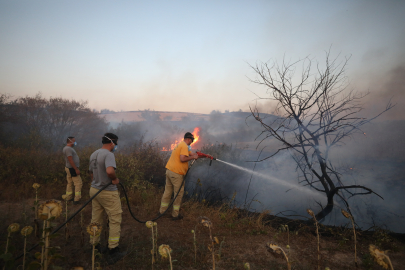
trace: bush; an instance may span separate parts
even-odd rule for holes
[[[0,145],[0,162],[2,165],[0,172],[0,182],[2,185],[2,190],[0,194],[1,199],[11,201],[19,200],[20,196],[28,197],[33,192],[32,187],[33,183],[39,183],[42,187],[39,192],[40,198],[55,198],[62,194],[54,195],[55,190],[60,193],[64,190],[66,184],[65,161],[61,149],[57,152],[35,148],[27,149],[8,147]],[[117,165],[117,175],[125,186],[132,187],[145,187],[146,182],[153,184],[160,184],[164,183],[165,175],[165,166],[167,158],[167,154],[161,153],[158,146],[153,144],[139,142],[121,152],[115,153]],[[92,146],[76,149],[80,159],[80,169],[83,182],[83,191],[90,186],[91,180],[88,173],[89,161],[90,155],[99,148]]]

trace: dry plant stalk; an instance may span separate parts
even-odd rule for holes
[[[8,232],[7,240],[6,245],[5,253],[8,253],[8,248],[9,240],[11,236],[11,233],[13,233],[18,231],[20,227],[19,224],[15,223],[13,223],[9,225],[7,230]]]
[[[291,265],[289,261],[288,257],[282,248],[277,245],[271,243],[267,243],[266,246],[267,250],[278,254],[283,254],[287,262],[287,269],[290,270],[291,270]]]
[[[169,254],[173,251],[172,250],[169,245],[161,244],[163,245],[159,246],[159,248],[158,250],[160,255],[165,259],[165,258],[169,258],[170,264],[170,266],[171,270],[173,269],[172,265],[171,254]]]
[[[40,186],[40,184],[36,183],[35,184],[34,182],[33,187],[35,190],[35,200],[34,205],[35,219],[38,219],[38,211],[37,213],[38,207],[38,189]],[[35,222],[35,233],[34,233],[36,236],[37,232],[37,225]]]
[[[156,261],[158,260],[157,249],[158,249],[157,242],[158,234],[157,223],[155,222],[153,222],[153,225],[155,229],[155,245],[154,243],[156,257]]]
[[[41,217],[42,220],[43,218],[43,226],[42,239],[43,243],[45,243],[46,227],[46,222],[47,224],[46,218],[47,220],[47,215],[43,214],[39,217]],[[42,245],[41,254],[41,269],[43,269],[44,261],[45,245]]]
[[[391,262],[389,257],[386,254],[389,252],[387,251],[381,251],[377,249],[374,245],[370,245],[369,248],[370,253],[373,257],[376,262],[385,269],[389,269],[394,270],[394,269]]]
[[[343,215],[347,218],[351,220],[353,229],[354,237],[355,256],[355,265],[357,268],[357,258],[356,241],[356,234],[354,222],[353,216],[344,210],[342,209],[341,211]]]
[[[102,226],[98,223],[97,222],[93,222],[92,224],[91,222],[87,228],[87,233],[88,231],[89,235],[93,237],[93,241],[92,256],[92,270],[94,270],[95,258],[95,244],[96,246],[95,240],[95,236],[99,235],[100,234],[102,230]]]
[[[27,236],[31,234],[33,232],[33,228],[31,226],[27,226],[21,229],[21,233],[24,237],[24,250],[23,265],[23,269],[25,269],[25,265],[26,249],[26,242]]]
[[[48,268],[49,262],[50,262],[48,257],[49,245],[50,226],[50,222],[52,218],[56,218],[60,216],[62,212],[62,205],[60,201],[54,200],[49,200],[39,206],[38,210],[38,214],[43,221],[44,219],[44,223],[43,238],[45,242],[45,246],[42,247],[41,260],[41,264],[43,268],[43,269],[47,270]]]
[[[311,209],[307,209],[308,214],[314,219],[316,227],[317,241],[318,241],[317,245],[318,251],[318,270],[320,269],[320,247],[319,240],[318,223],[314,213]]]
[[[155,261],[154,257],[155,251],[155,246],[154,231],[153,229],[154,225],[152,221],[147,221],[145,224],[148,229],[149,227],[152,231],[152,248],[151,252],[152,256],[152,269],[154,269],[154,265]]]
[[[288,239],[287,248],[288,250],[290,248],[289,243],[289,227],[286,223],[286,225],[281,225],[284,226],[284,227],[287,232]]]
[[[64,195],[62,195],[62,199],[66,200],[65,201],[65,210],[66,208],[65,215],[65,222],[67,221],[68,217],[68,202],[67,198],[68,198],[66,194]],[[68,241],[69,236],[68,227],[68,223],[66,223],[65,227],[65,231],[66,241]]]
[[[196,253],[197,249],[196,244],[196,236],[195,231],[197,226],[196,225],[195,230],[190,231],[193,233],[193,237],[194,241],[193,240],[195,255],[194,253],[195,257],[195,265],[196,263]]]
[[[7,230],[8,232],[7,240],[6,245],[5,254],[9,253],[8,252],[8,248],[9,240],[11,237],[11,233],[17,232],[19,229],[20,228],[19,224],[15,223],[13,223],[9,225]],[[3,268],[3,270],[5,269],[5,265]]]
[[[47,270],[48,268],[49,260],[48,256],[49,248],[49,240],[50,220],[52,216],[51,215],[51,206],[46,206],[49,210],[48,214],[48,218],[46,221],[46,225],[45,242],[45,250],[44,265],[44,269]]]
[[[211,243],[211,245],[207,247],[209,248],[209,249],[212,253],[213,266],[213,270],[215,270],[215,253],[214,246],[215,242],[219,242],[218,239],[213,239],[211,230],[212,226],[212,223],[210,219],[206,217],[202,216],[200,217],[199,218],[199,223],[203,225],[204,226],[209,228],[209,232]]]

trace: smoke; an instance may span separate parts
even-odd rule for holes
[[[129,144],[137,138],[143,137],[145,141],[153,141],[165,148],[183,136],[185,132],[191,131],[197,126],[201,128],[199,144],[193,145],[193,151],[198,150],[245,169],[240,169],[215,160],[210,167],[208,159],[198,160],[191,168],[186,185],[188,196],[193,196],[199,200],[214,201],[234,198],[234,204],[252,211],[270,210],[273,215],[285,215],[303,219],[307,218],[306,209],[310,208],[316,212],[326,205],[326,196],[321,193],[299,183],[299,174],[296,165],[289,152],[282,152],[271,158],[258,162],[253,162],[270,156],[279,145],[273,140],[268,139],[258,146],[262,129],[258,122],[247,112],[232,112],[224,113],[214,111],[202,119],[189,115],[177,121],[165,121],[154,118],[148,121],[130,123],[120,122],[114,131],[120,138],[120,145]],[[359,133],[347,139],[341,147],[337,147],[331,154],[331,160],[341,174],[341,179],[345,185],[356,184],[365,186],[382,196],[384,200],[373,194],[347,198],[357,223],[362,229],[367,229],[375,225],[388,228],[397,232],[404,232],[405,217],[403,215],[405,204],[401,197],[405,190],[404,180],[405,142],[402,138],[405,134],[405,126],[402,120],[391,121],[381,120],[364,126],[363,130],[366,134]],[[349,221],[340,214],[340,208],[346,209],[344,205],[336,196],[336,208],[323,222],[332,225],[344,225]],[[391,84],[396,85],[397,73],[393,72]],[[272,120],[271,115],[267,115],[267,119]]]
[[[369,89],[370,95],[364,100],[367,105],[365,109],[365,115],[376,115],[385,108],[388,102],[395,104],[395,107],[390,110],[381,116],[378,120],[405,120],[405,61],[385,73],[379,74],[372,79],[368,89]]]

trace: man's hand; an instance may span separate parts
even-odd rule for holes
[[[114,178],[116,179],[112,180],[112,184],[115,185],[119,184],[119,179],[118,178]]]
[[[80,175],[80,171],[77,167],[75,170],[75,171],[77,175]]]
[[[189,156],[181,155],[180,156],[180,161],[183,162],[187,162],[191,160],[196,159],[194,160],[198,159],[198,154],[190,152]]]

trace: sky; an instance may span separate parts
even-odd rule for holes
[[[79,100],[87,100],[90,108],[123,111],[146,110],[209,113],[213,110],[248,111],[248,105],[254,103],[257,96],[266,96],[266,89],[251,82],[256,77],[250,66],[260,62],[289,60],[294,61],[308,56],[322,63],[325,58],[325,52],[330,50],[332,57],[351,57],[346,71],[352,86],[359,91],[370,91],[369,107],[380,108],[391,98],[398,104],[389,115],[392,119],[403,119],[405,58],[405,2],[397,0],[375,1],[324,1],[244,1],[234,0],[212,1],[148,1],[24,0],[0,0],[0,93],[8,93],[15,97],[33,95],[39,92],[45,97],[61,97]]]

